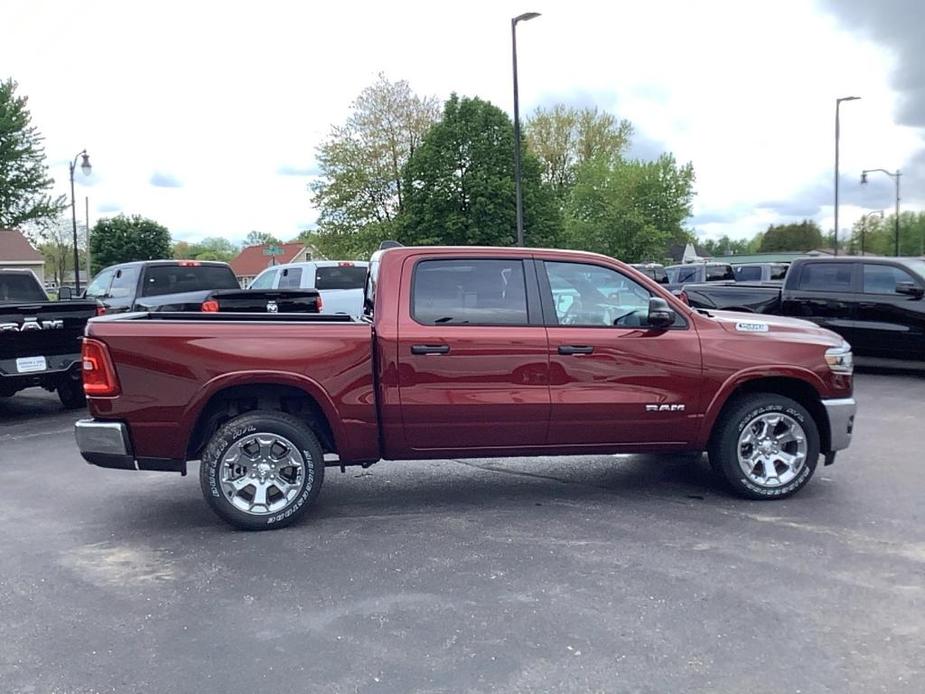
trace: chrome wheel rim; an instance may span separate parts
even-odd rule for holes
[[[738,440],[737,452],[740,468],[752,483],[765,487],[779,487],[787,485],[797,477],[805,466],[808,448],[805,431],[800,423],[791,416],[781,413],[765,413],[752,418],[743,429]]]
[[[233,443],[223,455],[220,470],[222,491],[226,499],[237,509],[252,515],[265,515],[279,512],[287,507],[298,497],[303,485],[306,466],[305,454],[292,442],[279,434],[262,432],[249,435]]]

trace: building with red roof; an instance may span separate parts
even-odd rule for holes
[[[44,282],[44,258],[21,232],[13,230],[0,229],[0,269],[29,269],[36,275],[40,282]]]
[[[238,256],[229,262],[242,287],[248,287],[255,277],[268,267],[286,263],[312,261],[311,249],[301,242],[277,244],[268,244],[245,247]],[[273,245],[283,252],[279,255],[268,255],[267,251]]]

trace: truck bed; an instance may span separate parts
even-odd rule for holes
[[[195,442],[186,445],[201,412],[210,413],[208,402],[212,395],[230,387],[239,387],[243,399],[263,385],[292,386],[295,406],[299,392],[312,394],[326,415],[341,458],[379,459],[372,353],[372,325],[343,315],[305,314],[158,313],[128,314],[91,320],[86,335],[102,340],[110,348],[123,394],[108,401],[105,417],[133,421],[132,442],[141,467],[182,470],[183,460],[196,458]]]

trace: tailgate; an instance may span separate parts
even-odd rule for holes
[[[0,304],[0,371],[9,374],[46,370],[38,367],[38,361],[28,361],[38,357],[75,356],[80,354],[80,341],[87,321],[96,314],[96,302],[65,301],[33,304]],[[47,369],[64,368],[62,360],[48,359]],[[27,359],[17,367],[17,359]]]
[[[319,291],[312,289],[277,289],[275,290],[223,290],[210,293],[209,299],[216,301],[220,312],[262,313],[320,313]]]

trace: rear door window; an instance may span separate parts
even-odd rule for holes
[[[786,265],[772,265],[770,269],[770,280],[783,280],[787,273],[789,266],[785,264]]]
[[[146,267],[143,290],[143,296],[157,296],[169,294],[212,290],[231,289],[240,289],[238,282],[230,268],[226,266],[182,265],[155,265]]]
[[[362,289],[366,281],[367,268],[363,266],[346,265],[342,266],[330,266],[318,267],[315,274],[315,288],[319,290]]]
[[[301,282],[303,271],[301,267],[292,267],[288,268],[284,268],[281,272],[279,283],[279,288],[298,288],[301,286]]]
[[[853,263],[809,263],[803,267],[800,277],[799,289],[809,291],[852,292],[852,285]]]
[[[762,268],[759,266],[740,266],[735,268],[735,281],[761,281]]]
[[[414,269],[412,295],[412,309],[414,320],[426,325],[529,325],[523,264],[520,259],[470,259],[466,260],[427,260],[418,262]]]
[[[735,276],[731,266],[727,265],[708,265],[706,268],[706,282],[728,280],[734,280]]]

